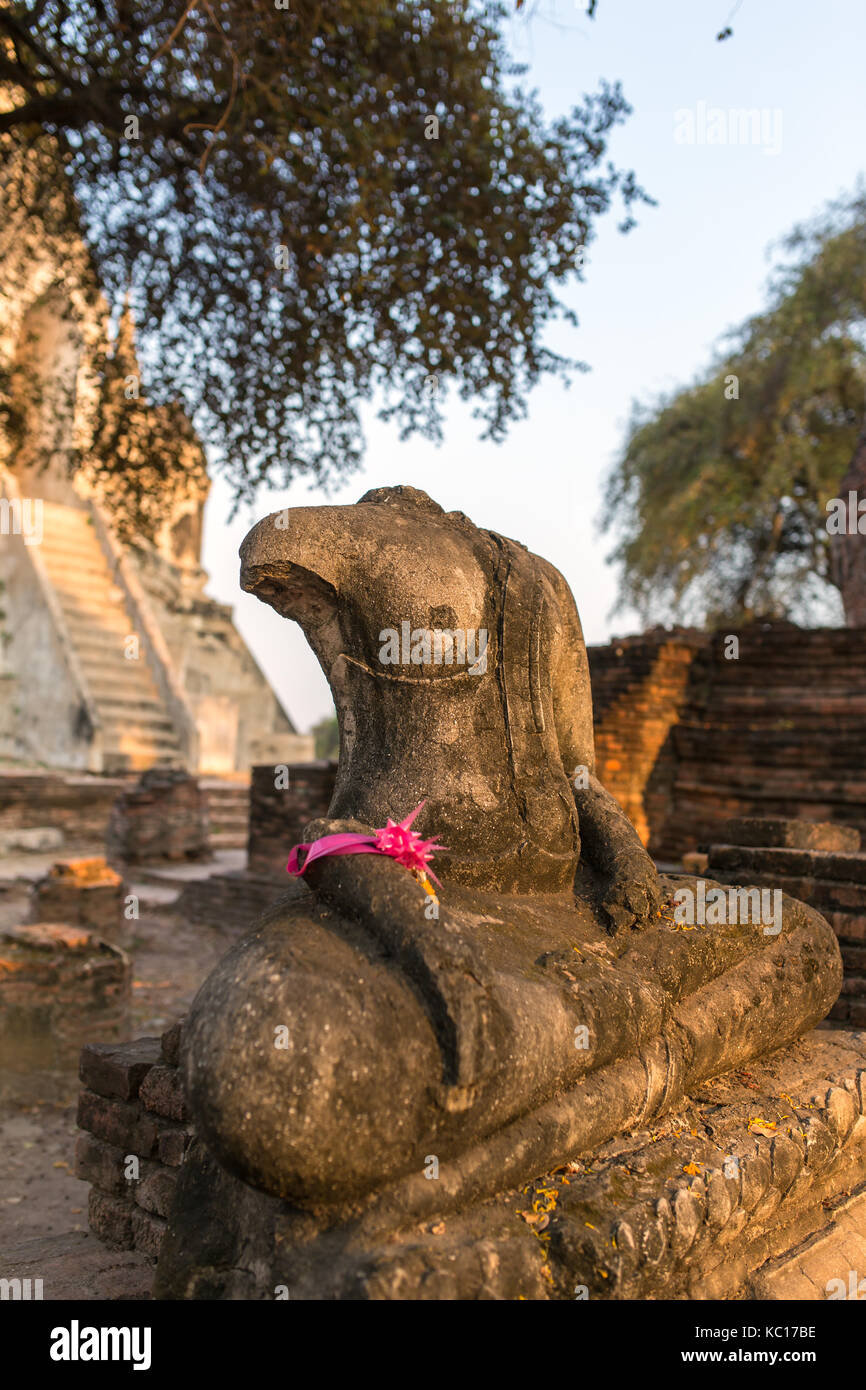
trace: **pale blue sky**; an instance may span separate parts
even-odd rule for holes
[[[857,0],[743,0],[733,17],[734,38],[718,44],[714,37],[733,13],[737,0],[600,0],[596,21],[585,18],[583,0],[529,0],[530,16],[512,20],[509,40],[515,56],[531,64],[525,82],[536,87],[550,117],[567,109],[602,78],[620,79],[635,113],[613,138],[612,154],[619,167],[631,167],[659,206],[639,210],[639,225],[625,237],[617,232],[613,215],[602,222],[587,258],[585,281],[565,293],[581,322],[554,330],[550,345],[589,363],[591,372],[574,376],[570,390],[548,381],[530,397],[528,419],[513,429],[504,445],[481,444],[468,408],[455,401],[448,409],[445,443],[439,448],[418,439],[403,443],[369,411],[366,467],[329,497],[303,486],[262,494],[259,505],[228,523],[229,497],[217,481],[207,510],[204,561],[211,574],[210,593],[234,606],[239,626],[297,726],[304,731],[332,709],[327,685],[300,629],[239,589],[237,549],[248,528],[260,516],[284,506],[354,501],[369,487],[405,483],[424,489],[446,508],[462,510],[478,523],[516,538],[554,563],[572,585],[589,643],[637,629],[634,614],[611,615],[618,577],[605,560],[612,541],[598,533],[602,479],[621,442],[633,399],[649,399],[690,379],[703,366],[722,330],[761,307],[769,265],[766,247],[856,182],[866,159],[866,3]],[[700,102],[708,118],[712,108],[766,110],[768,140],[757,144],[682,143],[675,138],[677,114],[689,110],[699,121]]]

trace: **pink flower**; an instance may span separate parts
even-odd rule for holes
[[[422,840],[419,834],[411,829],[412,824],[426,802],[422,801],[402,822],[396,823],[389,818],[386,827],[376,830],[371,836],[355,833],[341,833],[323,837],[314,842],[295,846],[288,857],[287,871],[294,876],[302,875],[310,864],[320,857],[358,853],[377,853],[393,858],[429,888],[427,874],[438,884],[439,881],[428,866],[434,852],[446,848],[432,840]],[[299,853],[306,850],[303,866],[299,866]]]
[[[428,866],[434,852],[446,848],[432,840],[422,840],[419,834],[410,828],[414,820],[425,804],[423,800],[401,823],[395,823],[389,818],[386,827],[375,832],[375,844],[378,852],[391,856],[417,876],[424,877],[428,872],[435,882],[440,883]]]

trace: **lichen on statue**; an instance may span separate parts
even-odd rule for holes
[[[756,924],[734,922],[682,932],[664,906],[676,884],[660,877],[621,808],[594,776],[591,693],[585,644],[570,587],[551,564],[409,487],[368,492],[356,505],[297,508],[262,520],[242,545],[242,586],[301,624],[334,692],[341,733],[339,772],[329,818],[306,829],[305,840],[341,833],[369,834],[424,802],[415,829],[449,847],[434,858],[442,886],[434,914],[424,888],[400,863],[376,853],[321,858],[305,873],[312,892],[277,906],[218,966],[197,995],[185,1034],[188,1092],[199,1130],[219,1162],[250,1185],[303,1206],[378,1195],[420,1213],[461,1203],[542,1170],[664,1111],[694,1084],[789,1042],[825,1015],[841,988],[841,968],[836,937],[818,913],[786,898],[781,932],[769,938]],[[422,1178],[429,1153],[443,1164],[438,1184]],[[273,1046],[277,1028],[290,1040],[287,1049]]]

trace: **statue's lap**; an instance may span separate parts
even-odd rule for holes
[[[348,1196],[420,1167],[431,1153],[443,1161],[622,1059],[637,1057],[682,1014],[679,1032],[695,1033],[688,1050],[700,1058],[723,1030],[732,999],[763,989],[762,1046],[772,1045],[774,1023],[768,1002],[779,998],[778,1046],[809,1009],[811,985],[791,978],[792,961],[831,962],[837,945],[823,918],[788,899],[780,933],[770,936],[756,923],[682,928],[668,911],[640,931],[610,936],[600,909],[587,898],[508,896],[451,888],[442,895],[441,918],[413,924],[411,931],[429,954],[419,971],[407,970],[362,925],[311,898],[274,912],[221,962],[198,996],[186,1031],[190,1088],[204,1137],[227,1168],[257,1187],[300,1201],[330,1200],[336,1191]],[[447,1077],[448,1040],[462,1029],[471,1036],[468,1085]],[[438,955],[440,941],[454,941],[473,952],[469,964]],[[720,1046],[717,1072],[732,1062]]]

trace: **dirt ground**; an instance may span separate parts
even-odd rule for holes
[[[148,1298],[153,1271],[152,1261],[137,1253],[108,1251],[87,1229],[87,1185],[73,1176],[78,1082],[75,1073],[39,1072],[26,1077],[6,1078],[0,1097],[0,1277],[43,1278],[45,1298]],[[134,967],[129,1037],[160,1034],[186,1011],[200,983],[237,937],[237,931],[208,926],[193,926],[146,898],[147,888],[142,886],[141,912],[129,950]],[[0,896],[0,927],[25,920],[27,891],[22,883]]]

